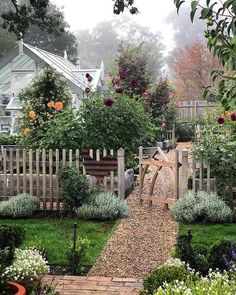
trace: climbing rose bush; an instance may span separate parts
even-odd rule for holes
[[[63,110],[67,108],[69,104],[71,95],[68,87],[65,81],[60,74],[55,72],[53,69],[46,67],[44,71],[36,78],[34,80],[29,86],[22,90],[19,96],[22,106],[22,117],[20,123],[20,128],[22,131],[22,144],[26,147],[34,148],[38,148],[38,144],[43,135],[47,130],[55,116]]]

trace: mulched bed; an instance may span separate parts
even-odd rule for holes
[[[96,263],[88,274],[91,276],[127,277],[142,278],[149,274],[154,269],[162,264],[171,257],[176,238],[178,231],[178,224],[172,220],[169,213],[162,204],[157,204],[150,208],[147,204],[139,205],[139,189],[137,187],[128,198],[127,201],[132,214],[131,218],[123,219],[107,243],[105,248],[102,252]],[[162,172],[167,186],[168,197],[173,197],[173,182],[169,168],[165,168]],[[163,197],[163,188],[160,179],[157,179],[154,191],[156,196]],[[155,172],[154,169],[151,173],[147,174],[144,189],[144,193],[148,191],[153,173]],[[166,156],[173,160],[174,151],[172,151]]]

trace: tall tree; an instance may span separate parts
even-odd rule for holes
[[[38,26],[34,25],[29,28],[28,33],[24,36],[24,41],[29,44],[48,51],[58,55],[63,56],[65,50],[66,50],[68,58],[70,61],[75,63],[77,60],[77,49],[78,45],[77,44],[75,35],[68,30],[69,26],[65,21],[63,16],[60,20],[60,25],[63,30],[63,32],[58,36],[55,35],[43,30]],[[52,15],[57,15],[61,11],[54,5],[50,3],[47,14]]]
[[[218,100],[222,103],[226,110],[235,109],[236,105],[236,35],[236,28],[235,24],[236,12],[236,1],[234,0],[217,1],[209,0],[199,1],[191,0],[190,17],[192,21],[197,17],[197,13],[199,10],[201,19],[205,21],[207,25],[207,30],[205,31],[205,35],[209,49],[218,57],[222,65],[226,67],[227,72],[220,70],[215,72],[213,78],[220,77],[222,79],[220,83],[217,96]],[[178,12],[185,1],[178,0],[174,0]],[[209,92],[205,91],[205,95]]]
[[[61,19],[63,18],[63,14],[59,11],[54,14],[48,13],[49,9],[49,0],[29,0],[21,2],[17,0],[8,0],[8,3],[6,5],[7,9],[0,14],[3,20],[2,27],[10,32],[15,34],[19,40],[27,33],[31,25],[36,25],[42,29],[50,33],[59,34],[63,31],[63,27],[61,27]]]
[[[206,46],[204,42],[198,41],[190,45],[186,45],[183,49],[178,50],[173,58],[171,70],[175,79],[175,84],[181,97],[188,100],[197,100],[202,99],[203,94],[204,90],[208,85],[212,84],[211,77],[211,72],[216,69],[220,67],[218,59],[213,56],[209,51]]]
[[[196,41],[200,40],[204,40],[204,31],[206,27],[205,23],[203,22],[199,19],[196,19],[193,24],[189,17],[189,12],[187,8],[183,7],[179,13],[179,17],[176,17],[176,12],[174,9],[166,18],[166,23],[168,24],[172,24],[174,34],[174,38],[175,46],[178,49],[182,48],[187,45],[194,43]]]

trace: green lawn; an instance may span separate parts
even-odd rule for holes
[[[210,224],[205,225],[201,224],[195,224],[191,225],[180,225],[180,229],[179,234],[186,234],[188,230],[189,229],[190,229],[193,235],[193,240],[192,240],[194,244],[203,244],[207,246],[210,246],[215,242],[223,238],[236,241],[236,224],[216,224],[208,225]]]
[[[88,221],[73,219],[64,219],[60,220],[52,219],[37,219],[15,220],[5,220],[0,220],[0,224],[16,224],[26,229],[26,237],[21,248],[39,245],[46,247],[49,264],[68,264],[66,257],[66,251],[72,240],[73,234],[73,226],[76,221],[78,228],[78,234],[82,237],[87,237],[91,243],[87,254],[82,263],[86,265],[91,265],[93,264],[103,248],[107,240],[115,228],[117,222],[104,222]]]

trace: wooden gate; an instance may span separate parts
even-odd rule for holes
[[[148,159],[144,159],[143,154],[143,147],[139,147],[139,194],[140,204],[144,204],[142,203],[146,200],[151,207],[155,201],[164,204],[167,209],[169,208],[169,205],[173,204],[179,197],[179,169],[181,165],[179,162],[179,152],[177,149],[175,152],[175,161],[170,161],[166,155],[163,152],[160,147],[157,147],[155,151],[152,153]],[[164,167],[169,169],[170,179],[174,188],[174,193],[173,197],[168,196],[167,189],[167,184],[164,177],[163,172]],[[154,167],[155,171],[151,178],[150,186],[145,196],[143,190],[144,187],[145,177],[147,173],[150,166]],[[156,196],[154,192],[154,188],[157,178],[158,177],[161,182],[163,189],[164,196]]]

